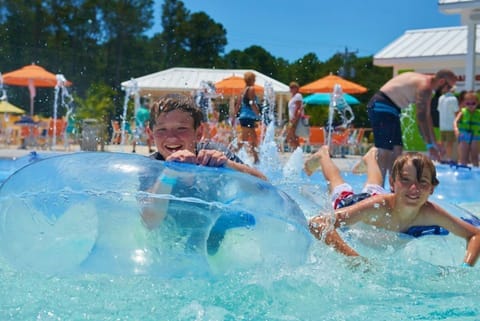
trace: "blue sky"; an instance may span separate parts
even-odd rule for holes
[[[439,11],[437,0],[370,0],[366,1],[360,0],[244,0],[240,1],[226,0],[183,0],[184,5],[191,13],[203,11],[215,21],[222,24],[226,30],[228,43],[225,52],[235,49],[242,50],[252,45],[259,45],[278,58],[283,58],[292,62],[311,52],[315,53],[322,62],[338,52],[344,52],[346,47],[361,57],[375,54],[404,33],[407,30],[456,26],[460,25],[460,15],[445,15]],[[156,0],[156,21],[159,22],[160,10],[164,0]],[[153,31],[160,32],[162,27],[158,22]]]

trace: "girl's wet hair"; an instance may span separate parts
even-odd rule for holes
[[[408,152],[401,155],[395,160],[392,171],[391,176],[394,181],[399,176],[405,165],[410,160],[416,170],[417,176],[417,180],[420,181],[424,170],[430,171],[431,175],[431,184],[436,187],[439,183],[439,180],[438,180],[435,166],[429,157],[421,153],[415,152]]]
[[[163,113],[167,113],[175,110],[179,110],[188,113],[192,116],[194,123],[194,129],[197,129],[201,124],[203,117],[202,111],[198,107],[195,103],[192,97],[181,94],[168,94],[161,97],[156,101],[152,104],[151,113],[151,126],[153,127],[156,123],[157,118]]]

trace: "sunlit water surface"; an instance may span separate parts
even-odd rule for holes
[[[480,320],[480,275],[478,267],[465,269],[460,266],[464,250],[464,242],[453,236],[434,236],[413,240],[391,233],[370,230],[367,226],[349,231],[345,236],[363,254],[363,258],[345,258],[319,242],[313,242],[305,264],[290,267],[273,265],[245,270],[226,270],[207,276],[180,276],[165,278],[146,275],[135,276],[94,273],[49,276],[42,273],[19,271],[0,260],[0,309],[3,320],[303,320]],[[269,167],[268,174],[273,184],[296,199],[307,217],[329,210],[325,183],[318,172],[308,179],[301,170],[302,153],[296,151],[284,168]],[[479,172],[439,166],[440,187],[431,199],[468,209],[480,215],[475,192],[480,184]],[[358,188],[362,184],[364,177],[345,173],[344,178]]]

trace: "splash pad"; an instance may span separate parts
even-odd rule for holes
[[[251,178],[246,180],[221,169],[192,172],[187,166],[173,167],[176,179],[184,181],[188,191],[197,195],[155,196],[170,200],[179,219],[170,221],[154,232],[145,229],[140,214],[142,197],[153,196],[141,191],[141,179],[150,167],[157,177],[167,166],[159,163],[152,168],[131,155],[114,155],[107,159],[85,159],[58,167],[55,160],[43,160],[34,165],[19,160],[9,165],[25,167],[11,176],[0,190],[1,243],[0,276],[3,291],[1,309],[11,320],[44,319],[78,319],[205,320],[443,320],[474,320],[479,318],[478,298],[480,289],[478,267],[467,269],[459,267],[465,243],[454,236],[433,236],[421,239],[403,238],[394,233],[371,231],[366,226],[351,230],[347,236],[364,257],[360,259],[346,258],[304,234],[304,219],[329,209],[326,184],[319,172],[309,178],[302,172],[304,154],[298,148],[283,166],[273,140],[273,126],[269,125],[260,148],[261,170],[268,175],[272,185]],[[480,178],[477,170],[439,166],[440,185],[431,198],[459,216],[480,213],[476,192]],[[209,235],[218,230],[215,223],[223,216],[236,222],[230,215],[238,216],[243,226],[229,226],[215,255],[209,254]],[[365,177],[343,172],[344,179],[356,187],[363,183]],[[52,173],[57,173],[59,182],[50,184],[56,177],[38,177],[41,163]],[[195,208],[193,215],[196,229],[183,220],[181,213]],[[20,225],[29,227],[33,236],[19,237]],[[97,166],[117,166],[113,172],[95,171]],[[304,216],[286,219],[283,215],[291,212],[298,213],[299,206]],[[221,187],[220,194],[207,192],[210,186]],[[14,194],[3,199],[5,186]],[[39,228],[50,233],[39,233]]]

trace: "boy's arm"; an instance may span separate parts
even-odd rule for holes
[[[340,236],[336,230],[336,228],[343,226],[349,226],[361,221],[371,225],[375,222],[380,222],[383,220],[371,220],[371,215],[376,216],[389,211],[390,202],[389,197],[393,194],[383,194],[370,197],[350,206],[335,210],[335,221],[331,222],[331,217],[323,215],[311,219],[309,224],[310,230],[318,239],[322,239],[322,233],[326,232],[324,241],[328,244],[333,246],[337,250],[342,253],[349,256],[358,256],[359,254],[346,243]],[[381,227],[381,224],[374,224],[377,226]]]
[[[437,204],[431,203],[427,203],[426,212],[427,224],[435,224],[441,226],[457,236],[462,237],[467,241],[466,252],[464,258],[464,263],[473,266],[476,262],[480,253],[480,229],[469,223],[449,213]]]
[[[478,258],[480,250],[480,233],[478,233],[468,239],[467,247],[466,252],[464,259],[464,263],[468,264],[470,266],[474,266]]]
[[[227,160],[226,164],[225,162],[225,167],[233,169],[256,177],[266,181],[267,179],[265,175],[258,170],[245,164],[235,162],[231,160]]]
[[[166,217],[169,201],[167,198],[153,197],[146,197],[140,200],[142,208],[141,216],[143,220],[144,225],[149,229],[154,229],[160,225]],[[176,183],[176,177],[167,175],[169,170],[165,169],[156,181],[152,187],[148,189],[147,193],[162,195],[171,194],[173,187]]]
[[[339,252],[345,255],[350,256],[359,256],[359,254],[344,241],[340,236],[334,226],[333,228],[330,222],[331,218],[325,215],[323,216],[317,216],[313,218],[309,221],[309,227],[310,231],[317,239],[321,240],[323,239],[326,244],[332,246]],[[324,239],[323,236],[324,232],[325,234]]]
[[[228,158],[225,154],[224,151],[203,149],[199,151],[197,158],[197,163],[201,165],[215,167],[219,167],[224,166],[228,168],[236,170],[244,173],[249,174],[264,180],[267,180],[266,176],[258,170],[245,164],[237,162]]]

